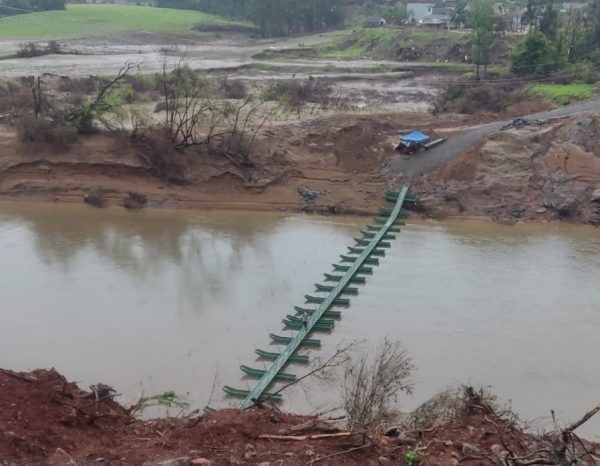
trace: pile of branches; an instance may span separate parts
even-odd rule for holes
[[[600,406],[595,407],[574,423],[561,427],[556,419],[555,412],[551,411],[553,426],[553,430],[536,437],[531,436],[532,440],[525,443],[522,439],[526,436],[520,427],[513,420],[504,420],[504,413],[495,413],[494,408],[481,399],[477,393],[472,390],[466,392],[466,396],[470,398],[468,405],[473,413],[480,411],[486,423],[490,424],[497,433],[504,451],[499,453],[466,456],[460,460],[465,461],[469,459],[486,459],[492,464],[500,466],[519,466],[542,465],[567,466],[578,464],[588,464],[593,465],[600,464],[600,458],[592,453],[593,448],[589,442],[580,438],[575,431],[600,411]]]

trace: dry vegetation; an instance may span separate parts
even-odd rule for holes
[[[391,409],[392,400],[396,399],[400,393],[411,394],[414,387],[410,380],[414,367],[411,359],[398,342],[392,342],[386,339],[379,347],[372,362],[366,355],[351,363],[345,368],[342,401],[350,428],[379,428],[396,420],[400,414]]]
[[[600,445],[582,439],[574,432],[600,411],[600,406],[591,410],[575,422],[562,427],[556,419],[549,432],[537,435],[525,432],[511,418],[496,410],[487,397],[468,387],[458,392],[452,403],[456,408],[450,418],[437,420],[428,428],[397,425],[381,431],[362,428],[348,430],[326,416],[300,416],[286,413],[275,407],[263,406],[244,411],[224,410],[206,415],[192,414],[184,417],[144,421],[134,418],[132,411],[115,402],[116,393],[104,384],[95,385],[88,391],[82,390],[54,371],[38,371],[23,373],[0,369],[0,443],[0,462],[11,464],[58,464],[157,465],[170,459],[177,465],[208,464],[216,466],[234,463],[242,464],[279,463],[295,466],[315,464],[378,465],[383,463],[427,466],[456,465],[526,466],[536,464],[564,466],[597,464],[600,459]],[[170,394],[167,401],[175,399]]]

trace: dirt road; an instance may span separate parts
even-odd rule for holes
[[[459,135],[451,137],[446,143],[431,150],[417,155],[408,159],[401,159],[394,161],[391,165],[394,170],[405,175],[409,179],[413,179],[455,159],[485,137],[498,130],[511,120],[495,122],[471,128]],[[523,116],[530,120],[562,117],[581,112],[595,112],[600,111],[600,99],[574,104],[554,110]]]

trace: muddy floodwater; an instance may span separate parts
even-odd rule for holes
[[[0,290],[1,296],[0,367],[22,370],[51,366],[85,387],[100,381],[116,387],[125,403],[171,389],[187,397],[194,407],[230,405],[233,401],[222,398],[221,386],[248,387],[254,382],[241,376],[239,364],[263,368],[252,352],[257,348],[276,351],[278,347],[269,344],[268,332],[286,334],[280,320],[303,300],[356,235],[366,219],[329,218],[269,213],[162,211],[136,213],[71,206],[0,204]],[[405,228],[365,286],[330,335],[322,335],[323,347],[310,355],[328,357],[341,343],[364,338],[366,349],[372,348],[385,336],[401,340],[414,359],[416,391],[412,398],[398,400],[407,411],[446,386],[467,383],[488,386],[525,419],[539,418],[534,427],[547,427],[550,408],[566,421],[574,420],[600,401],[600,285],[600,232],[596,229],[550,225],[506,226],[483,222],[459,221],[447,223],[419,222]],[[285,407],[309,413],[337,405],[339,393],[338,384],[312,383],[287,392]],[[600,420],[586,424],[582,432],[594,439],[600,432]],[[293,365],[287,371],[302,375],[303,368]]]

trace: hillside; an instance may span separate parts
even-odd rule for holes
[[[523,128],[493,133],[478,146],[438,169],[426,174],[415,183],[414,188],[424,202],[432,207],[432,213],[456,213],[488,217],[505,221],[530,220],[569,220],[596,225],[600,225],[600,153],[595,142],[600,134],[600,120],[594,114],[580,113],[573,117],[548,121],[542,120],[543,124],[532,124]]]
[[[193,34],[192,28],[199,25],[226,26],[235,24],[220,17],[197,11],[168,9],[129,5],[97,4],[99,5],[69,5],[65,11],[48,11],[0,18],[0,39],[51,39],[81,37],[94,35],[98,36],[122,33],[144,32],[170,34]]]
[[[359,28],[332,41],[312,47],[302,44],[297,48],[276,50],[270,49],[257,56],[262,59],[274,58],[283,59],[304,58],[357,59],[362,58],[419,62],[448,63],[450,67],[457,63],[467,64],[472,62],[472,50],[471,37],[469,31],[457,30],[449,31],[423,28],[414,26],[404,26],[400,27],[368,28]],[[517,39],[513,36],[503,36],[497,38],[492,49],[492,65],[507,64],[512,49]]]

